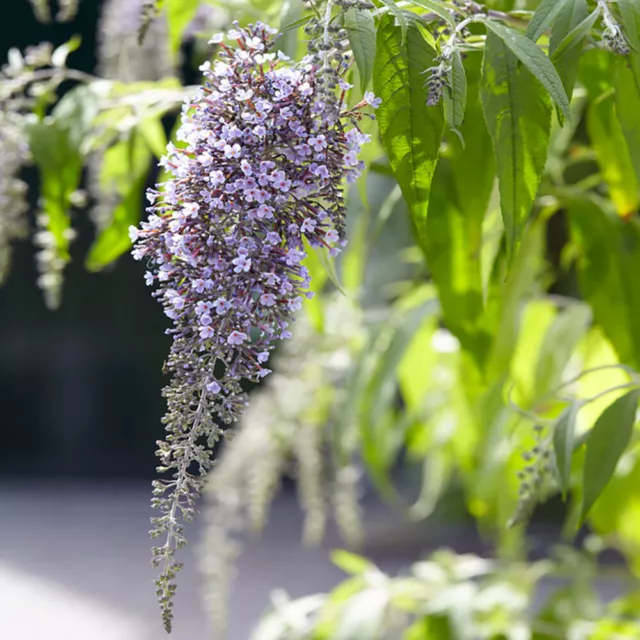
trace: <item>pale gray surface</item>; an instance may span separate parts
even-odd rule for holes
[[[0,637],[15,640],[153,640],[164,637],[154,597],[153,579],[155,574],[149,564],[149,488],[147,483],[66,484],[49,481],[16,484],[3,481],[0,492]],[[331,535],[322,549],[303,549],[300,543],[301,519],[293,494],[285,494],[274,503],[267,529],[261,537],[248,542],[240,559],[231,606],[228,640],[247,640],[250,630],[269,601],[269,594],[273,588],[282,587],[294,596],[328,590],[344,575],[330,564],[326,550],[338,542]],[[186,566],[179,576],[179,587],[175,609],[176,621],[172,638],[179,640],[203,640],[211,638],[199,598],[200,585],[196,559],[191,544],[184,554]],[[409,535],[407,540],[381,533],[377,551],[375,541],[370,549],[382,566],[390,571],[408,564],[419,555],[415,535]],[[195,542],[200,538],[195,526],[188,537]],[[385,527],[372,525],[374,531],[383,531]],[[385,552],[388,543],[393,544],[393,550]]]
[[[145,483],[64,484],[51,481],[10,483],[4,480],[0,486],[0,638],[10,640],[154,640],[166,637],[160,625],[152,581],[155,574],[149,564],[149,486]],[[246,640],[264,608],[268,605],[270,591],[280,586],[296,597],[332,588],[344,575],[329,563],[327,550],[340,543],[330,534],[322,549],[302,549],[300,542],[301,519],[294,495],[286,493],[274,502],[268,527],[261,537],[248,541],[240,559],[230,609],[230,628],[225,640]],[[432,521],[417,526],[400,525],[378,504],[369,505],[366,528],[367,542],[364,552],[375,560],[383,570],[394,572],[407,566],[429,548],[448,546],[460,551],[479,551],[479,544],[473,534],[458,527],[440,527]],[[184,554],[185,567],[179,576],[179,588],[176,600],[173,640],[219,640],[209,631],[200,600],[200,581],[193,543]],[[611,598],[618,589],[605,582],[600,587]],[[195,525],[187,536],[196,544],[200,535]],[[550,585],[541,590],[548,593]]]

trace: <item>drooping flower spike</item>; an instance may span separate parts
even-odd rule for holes
[[[210,466],[210,450],[222,433],[219,423],[235,423],[247,404],[241,380],[258,381],[270,372],[266,364],[276,340],[290,338],[289,324],[305,297],[311,297],[309,271],[301,264],[306,256],[303,236],[312,247],[326,247],[334,256],[344,244],[344,181],[354,182],[364,165],[358,158],[359,147],[369,139],[357,129],[358,109],[376,101],[371,95],[354,109],[347,109],[334,89],[346,67],[341,55],[328,61],[316,53],[295,64],[283,55],[270,52],[274,31],[260,23],[228,32],[226,43],[220,34],[211,40],[220,46],[217,61],[201,66],[206,82],[184,106],[179,137],[183,147],[170,146],[162,164],[173,177],[149,193],[149,218],[139,229],[132,227],[133,256],[148,263],[146,279],[172,322],[173,343],[167,365],[173,379],[164,392],[168,402],[166,441],[159,443],[160,472],[171,474],[171,479],[154,482],[155,505],[164,513],[154,521],[153,537],[165,536],[164,545],[154,549],[154,563],[163,567],[157,586],[166,629],[171,627],[171,597],[176,588],[172,581],[180,565],[174,561],[174,551],[185,543],[181,521],[192,518],[201,476]]]

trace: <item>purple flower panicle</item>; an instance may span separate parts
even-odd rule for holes
[[[356,159],[361,145],[369,140],[356,126],[361,113],[342,104],[333,91],[327,91],[327,73],[339,74],[341,69],[319,64],[311,55],[296,65],[270,51],[274,31],[261,23],[227,33],[233,47],[216,37],[220,52],[214,63],[202,65],[205,81],[191,101],[185,102],[178,137],[181,147],[170,144],[161,163],[172,177],[149,193],[148,220],[131,231],[134,258],[147,262],[146,279],[172,322],[173,345],[166,365],[173,377],[164,394],[168,402],[166,441],[159,443],[160,472],[171,472],[171,479],[154,481],[154,504],[163,514],[154,520],[153,536],[167,535],[164,546],[154,548],[154,563],[163,567],[157,586],[166,628],[170,629],[173,579],[180,566],[173,558],[175,550],[184,544],[181,521],[192,518],[201,475],[210,467],[209,451],[222,432],[219,423],[230,424],[236,421],[248,402],[240,384],[242,380],[258,381],[270,372],[264,365],[276,340],[289,338],[289,323],[309,292],[310,276],[302,262],[306,256],[303,238],[313,247],[325,247],[335,254],[344,243],[344,181],[353,182],[364,164]]]

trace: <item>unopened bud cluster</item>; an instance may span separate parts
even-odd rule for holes
[[[356,126],[361,113],[346,107],[334,88],[345,68],[337,58],[314,52],[295,65],[284,55],[272,53],[273,31],[261,23],[245,28],[236,28],[211,40],[219,46],[219,59],[202,67],[206,82],[184,106],[178,146],[170,145],[162,164],[173,177],[149,193],[149,218],[139,229],[132,227],[133,256],[149,265],[145,278],[175,326],[167,331],[174,338],[167,364],[173,379],[165,391],[169,409],[165,419],[168,439],[159,445],[160,471],[171,474],[171,479],[155,482],[155,504],[164,514],[155,519],[154,537],[165,536],[165,544],[154,550],[154,560],[163,570],[157,586],[166,628],[170,629],[173,578],[179,566],[174,559],[175,549],[184,543],[181,521],[192,517],[201,474],[209,468],[209,451],[222,432],[220,425],[235,423],[248,404],[240,381],[258,381],[271,372],[266,365],[275,340],[290,338],[289,324],[305,297],[311,297],[309,271],[301,264],[306,256],[304,238],[311,247],[326,248],[334,255],[344,243],[344,180],[355,181],[364,165],[358,158],[359,146],[369,140]]]

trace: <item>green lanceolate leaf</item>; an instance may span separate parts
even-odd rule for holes
[[[583,500],[581,516],[583,522],[591,508],[606,487],[615,471],[618,462],[629,444],[633,430],[640,394],[639,390],[632,390],[616,400],[603,412],[596,422],[587,440],[583,481]]]
[[[569,101],[560,77],[549,59],[535,43],[518,32],[492,20],[488,20],[484,22],[490,31],[501,40],[504,44],[527,69],[535,76],[561,110],[565,117],[570,117]]]
[[[139,129],[133,129],[129,138],[118,142],[106,150],[103,156],[100,177],[100,188],[102,192],[115,194],[115,205],[110,224],[99,235],[91,248],[86,261],[86,268],[92,271],[98,271],[118,258],[132,246],[128,230],[131,225],[137,226],[143,209],[144,188],[152,156],[152,150],[148,142],[148,135]]]
[[[54,236],[57,256],[66,263],[70,258],[68,250],[69,243],[70,211],[72,195],[79,188],[83,163],[83,146],[98,110],[97,96],[90,88],[82,86],[70,90],[58,103],[50,115],[32,124],[28,131],[30,151],[39,173],[42,207],[47,219],[47,229]]]
[[[333,550],[330,555],[332,563],[346,573],[352,575],[362,574],[375,568],[371,561],[361,556],[345,550]]]
[[[451,67],[449,75],[449,84],[445,89],[443,98],[444,100],[444,107],[445,119],[449,127],[457,130],[464,120],[467,96],[467,83],[465,71],[460,52],[456,50],[452,54]]]
[[[168,26],[169,42],[171,52],[176,55],[181,46],[184,32],[195,16],[200,4],[200,0],[164,0],[164,4]]]
[[[558,13],[567,0],[542,0],[532,17],[530,21],[526,32],[526,36],[535,42],[547,31],[554,21]]]
[[[528,70],[519,64],[515,55],[499,37],[490,32],[487,37],[484,56],[481,95],[484,116],[492,139],[498,170],[502,214],[505,228],[508,252],[511,256],[520,242],[546,163],[551,121],[551,107],[546,93]]]
[[[557,474],[563,498],[565,498],[570,487],[571,471],[571,464],[574,450],[575,428],[578,406],[575,404],[570,404],[562,413],[555,424],[553,434],[553,446],[554,450]]]
[[[554,391],[562,381],[562,375],[574,350],[592,321],[592,314],[591,309],[587,304],[579,303],[573,303],[565,309],[559,312],[546,332],[540,350],[535,375],[535,397],[542,397]]]
[[[447,22],[450,26],[455,26],[455,22],[452,15],[441,3],[436,0],[410,0],[411,4],[424,8],[434,13]]]
[[[568,96],[572,95],[573,89],[578,72],[585,37],[588,35],[599,16],[600,12],[596,9],[590,15],[586,0],[566,0],[562,6],[553,24],[549,46],[549,53],[552,61],[561,79]]]
[[[374,63],[376,51],[376,31],[374,18],[370,11],[351,8],[345,12],[344,19],[344,26],[348,34],[350,44],[360,75],[361,91],[365,91],[369,84],[373,73]]]
[[[616,109],[615,96],[611,94],[601,96],[588,105],[586,121],[588,133],[599,164],[600,170],[609,190],[609,196],[620,216],[627,217],[637,210],[639,202],[638,188],[638,182],[622,128]]]
[[[636,276],[640,271],[640,225],[636,219],[625,221],[605,209],[606,203],[594,197],[570,197],[566,203],[570,221],[571,237],[578,250],[577,268],[580,291],[593,310],[595,321],[601,326],[614,347],[622,363],[638,368],[640,364],[640,325],[637,320],[640,315],[640,282]]]
[[[482,246],[482,225],[494,183],[495,169],[490,137],[484,121],[479,95],[482,55],[478,53],[470,53],[466,61],[469,84],[468,99],[465,118],[460,128],[460,132],[465,142],[464,148],[458,137],[450,136],[448,155],[440,160],[434,179],[427,221],[426,251],[429,270],[437,287],[446,325],[460,340],[463,347],[472,353],[481,361],[488,345],[486,339],[478,331],[477,322],[483,310],[482,280],[479,265]]]
[[[618,7],[622,20],[622,25],[626,36],[633,49],[640,52],[640,5],[637,0],[617,0]]]
[[[635,170],[636,178],[640,181],[640,54],[632,53],[629,57],[612,56],[613,74],[613,80],[615,91],[616,110],[631,160]]]
[[[397,6],[396,2],[393,0],[379,0],[387,7],[388,7],[391,13],[394,16],[401,31],[401,43],[404,44],[406,39],[409,24],[407,17],[401,8]]]
[[[428,93],[425,84],[424,70],[433,66],[435,52],[426,42],[419,27],[411,25],[403,43],[399,29],[395,27],[393,18],[385,15],[381,20],[378,32],[376,57],[374,68],[374,91],[382,101],[377,114],[380,135],[394,175],[401,189],[419,238],[425,239],[427,213],[431,185],[437,162],[444,124],[444,119],[441,105],[430,107],[426,105]]]

